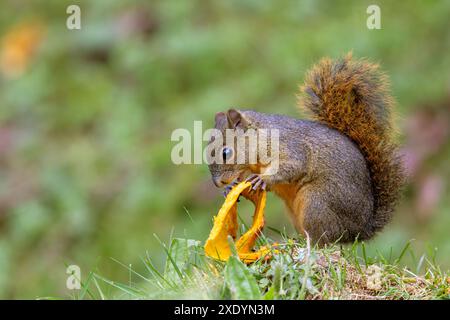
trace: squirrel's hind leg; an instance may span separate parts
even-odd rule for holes
[[[330,209],[326,200],[323,194],[319,192],[306,188],[298,193],[293,205],[293,213],[294,224],[297,230],[310,237],[313,244],[323,245],[339,241],[340,242],[346,242],[348,237],[348,233],[337,214]]]

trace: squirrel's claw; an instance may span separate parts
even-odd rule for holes
[[[238,184],[239,184],[239,180],[237,179],[234,180],[224,188],[223,194],[225,198],[226,198],[231,190]],[[239,202],[239,199],[236,201]]]
[[[251,192],[252,192],[259,190],[257,189],[266,190],[266,182],[263,180],[261,176],[257,174],[254,174],[250,176],[245,180],[252,184],[252,187],[250,191]]]

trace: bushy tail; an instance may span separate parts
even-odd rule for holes
[[[350,53],[344,58],[337,60],[324,59],[307,74],[305,83],[301,88],[302,93],[300,107],[311,112],[316,120],[340,131],[352,139],[359,147],[367,161],[371,176],[374,196],[374,207],[373,232],[380,230],[390,219],[399,196],[404,179],[402,163],[391,136],[393,132],[391,118],[391,110],[393,106],[393,100],[390,94],[388,79],[379,69],[378,65],[362,60],[353,60]]]

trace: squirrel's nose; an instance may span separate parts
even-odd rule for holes
[[[223,183],[220,176],[218,177],[214,177],[212,178],[213,182],[214,183],[216,187],[220,187],[223,186]]]

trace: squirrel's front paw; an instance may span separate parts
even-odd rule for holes
[[[267,186],[265,181],[264,181],[260,175],[256,174],[252,174],[245,180],[252,184],[251,192],[253,191],[257,191],[258,189],[265,190]]]
[[[225,198],[226,198],[231,190],[238,184],[239,184],[239,180],[237,179],[234,180],[224,188],[223,194]],[[239,203],[239,198],[238,201]]]

